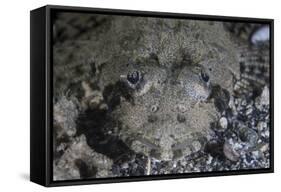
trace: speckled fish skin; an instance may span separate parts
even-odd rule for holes
[[[134,151],[162,160],[169,160],[185,156],[202,149],[205,141],[211,138],[212,134],[210,127],[211,123],[218,120],[219,114],[214,104],[214,100],[211,96],[213,86],[218,85],[232,95],[234,90],[233,80],[240,78],[240,47],[225,28],[222,22],[196,21],[153,18],[143,18],[119,16],[95,16],[86,14],[82,17],[93,20],[93,29],[75,36],[75,25],[71,26],[71,34],[65,33],[66,39],[55,44],[54,49],[54,81],[55,95],[59,95],[73,89],[81,90],[81,82],[86,82],[104,95],[104,91],[110,86],[120,83],[124,84],[130,98],[118,94],[118,105],[111,108],[109,104],[105,102],[110,111],[109,116],[120,124],[118,136]],[[141,74],[141,78],[133,87],[126,79],[127,75],[136,71]],[[74,13],[60,15],[56,24],[56,30],[61,30],[60,20],[78,18]],[[248,51],[247,42],[241,41],[245,46]],[[64,74],[60,73],[66,68],[68,72]],[[105,24],[98,24],[101,19]],[[84,96],[80,96],[80,101],[82,102]]]

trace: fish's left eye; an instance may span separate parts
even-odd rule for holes
[[[134,72],[127,74],[127,79],[131,84],[135,84],[138,83],[141,77],[140,73],[138,71],[134,71]]]

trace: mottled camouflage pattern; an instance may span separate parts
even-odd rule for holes
[[[268,83],[269,70],[268,47],[258,47],[250,44],[248,38],[258,25],[246,25],[240,24],[236,27],[230,23],[206,21],[120,16],[110,16],[89,14],[66,13],[55,16],[54,28],[54,102],[58,101],[64,95],[76,98],[82,115],[88,111],[104,111],[107,120],[112,122],[103,123],[103,129],[121,140],[132,150],[137,153],[142,153],[160,160],[169,160],[181,158],[204,149],[205,144],[214,134],[210,126],[212,122],[217,122],[220,117],[220,110],[216,102],[218,98],[222,98],[221,94],[228,95],[241,94],[241,90],[248,91],[259,90]],[[137,77],[136,82],[128,80],[128,76],[134,73]],[[89,129],[100,129],[97,127],[89,127]],[[87,137],[88,144],[92,138]],[[247,27],[243,31],[243,26]]]

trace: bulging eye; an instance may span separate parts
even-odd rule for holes
[[[141,77],[141,76],[140,72],[136,71],[133,72],[128,74],[127,75],[127,80],[132,84],[136,84],[140,81]]]
[[[208,74],[203,71],[201,71],[201,77],[203,81],[207,83],[209,81],[209,77]]]

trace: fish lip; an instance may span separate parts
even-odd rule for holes
[[[162,149],[161,148],[161,147],[153,143],[147,139],[146,138],[138,137],[135,139],[151,149],[158,150]]]

